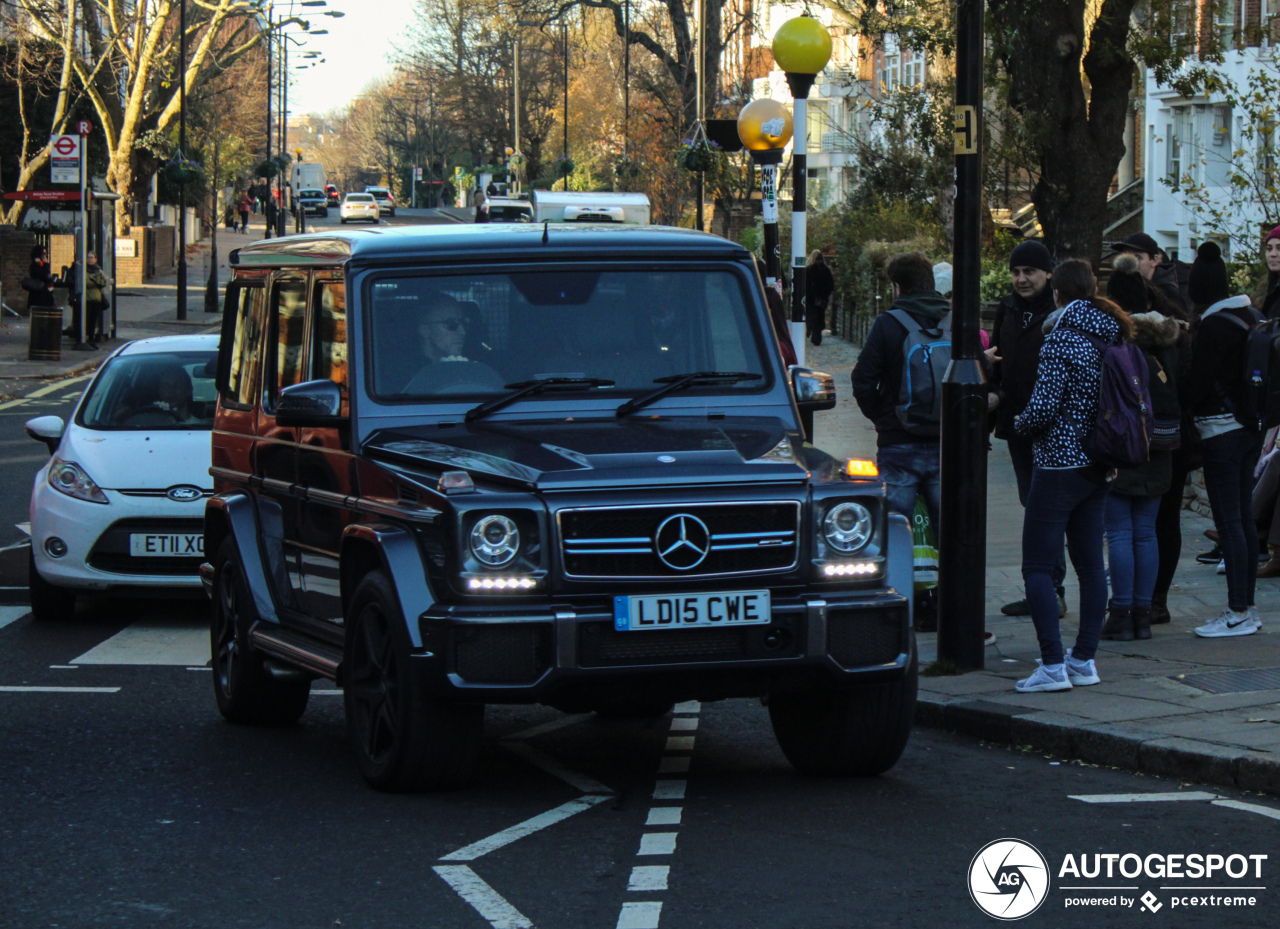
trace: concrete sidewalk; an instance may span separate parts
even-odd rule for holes
[[[1193,559],[1212,545],[1201,534],[1212,522],[1187,510],[1183,515],[1183,557],[1168,601],[1173,623],[1154,627],[1150,641],[1103,642],[1096,661],[1102,684],[1064,692],[1018,694],[1013,683],[1033,670],[1040,651],[1030,618],[1002,616],[999,606],[1022,597],[1020,558],[1022,515],[1005,443],[994,439],[989,459],[986,600],[987,626],[998,638],[986,651],[986,670],[958,676],[921,676],[917,720],[920,724],[959,731],[992,741],[1025,746],[1094,763],[1203,782],[1280,793],[1280,579],[1261,579],[1256,590],[1263,627],[1257,635],[1201,640],[1191,630],[1218,615],[1226,604],[1226,579]],[[875,458],[875,432],[852,400],[849,374],[857,356],[857,347],[828,336],[821,347],[806,345],[806,363],[834,375],[840,400],[834,410],[816,415],[817,445],[838,456]],[[1062,622],[1063,639],[1069,645],[1076,633],[1078,593],[1073,572],[1067,574],[1069,612]],[[918,634],[922,669],[936,657],[936,633]]]

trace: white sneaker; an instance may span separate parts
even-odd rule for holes
[[[1256,627],[1260,632],[1262,625],[1259,612],[1256,605],[1250,605],[1248,609],[1250,615]]]
[[[1087,686],[1100,683],[1100,677],[1098,676],[1094,659],[1078,661],[1072,657],[1071,649],[1067,649],[1066,658],[1064,663],[1068,681],[1074,686]]]
[[[1065,663],[1046,665],[1037,658],[1038,669],[1029,677],[1018,681],[1015,685],[1015,690],[1022,693],[1037,692],[1059,691],[1072,689],[1072,684],[1067,675]]]
[[[1218,617],[1194,630],[1196,635],[1202,637],[1222,637],[1247,635],[1256,633],[1259,629],[1249,611],[1238,613],[1226,608]]]

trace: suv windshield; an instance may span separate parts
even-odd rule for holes
[[[317,199],[326,197],[323,191],[316,189],[305,189],[300,191],[299,198],[315,198]]]
[[[695,269],[633,271],[574,269],[454,276],[384,275],[371,282],[369,296],[371,392],[385,399],[420,399],[449,395],[484,397],[506,393],[504,385],[547,378],[595,378],[615,381],[614,387],[583,387],[595,393],[636,394],[654,389],[655,379],[703,371],[767,373],[747,303],[746,281],[730,272]],[[693,388],[721,393],[758,391],[769,382],[763,378]]]
[[[110,360],[84,400],[78,420],[83,427],[102,430],[208,430],[212,428],[216,402],[215,376],[217,353],[212,351],[123,355]]]

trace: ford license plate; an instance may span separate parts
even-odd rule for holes
[[[130,541],[130,556],[135,557],[195,557],[203,555],[203,534],[141,533],[131,533],[129,537]]]
[[[632,596],[618,596],[614,598],[615,616],[615,629],[619,631],[684,628],[701,628],[768,624],[771,620],[770,594],[768,589],[676,595]]]

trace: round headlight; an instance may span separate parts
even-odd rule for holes
[[[823,529],[825,541],[834,549],[843,554],[851,554],[863,548],[869,541],[873,532],[872,515],[866,507],[858,503],[846,502],[833,507],[824,518]]]
[[[514,521],[504,515],[488,515],[477,521],[470,534],[470,545],[472,553],[480,562],[489,567],[501,567],[514,559],[519,550],[520,538],[518,527]]]

